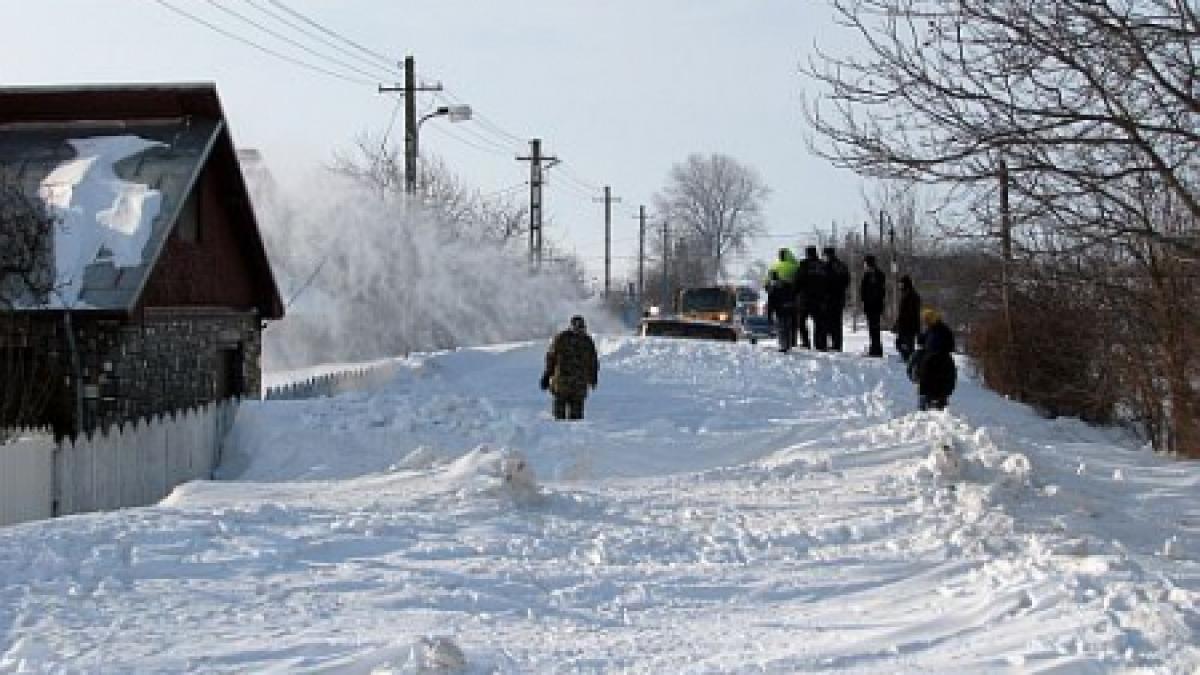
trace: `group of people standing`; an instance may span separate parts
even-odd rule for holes
[[[833,247],[825,247],[822,258],[818,258],[816,246],[807,246],[803,260],[797,260],[789,248],[781,248],[764,284],[767,292],[767,316],[776,326],[780,351],[786,353],[798,345],[807,349],[842,351],[843,314],[851,281],[848,266],[838,258]],[[895,324],[896,348],[906,365],[909,378],[918,385],[919,405],[922,410],[945,408],[957,378],[953,355],[955,347],[953,334],[936,310],[922,307],[920,298],[909,275],[900,277],[900,303]],[[868,357],[882,357],[881,324],[887,297],[887,280],[874,255],[863,255],[859,295],[866,320],[869,338]],[[813,335],[810,342],[808,323],[812,320]]]
[[[770,267],[766,283],[768,316],[777,326],[780,352],[788,352],[800,342],[805,349],[842,351],[843,344],[843,315],[851,279],[847,265],[838,258],[834,248],[825,248],[820,259],[815,246],[808,246],[803,260],[796,260],[789,248],[780,249],[778,261]],[[921,299],[908,275],[900,277],[900,302],[894,329],[897,350],[906,365],[909,376],[918,386],[920,410],[945,409],[957,378],[953,355],[955,345],[953,333],[933,308],[922,308]],[[587,394],[598,386],[599,358],[583,316],[572,316],[567,329],[555,335],[547,351],[539,387],[553,396],[552,414],[559,420],[582,420]],[[883,357],[879,327],[886,304],[886,277],[873,255],[865,255],[859,291],[870,337],[868,356]],[[814,328],[810,339],[808,325],[810,319]]]
[[[780,351],[787,352],[799,345],[806,349],[842,351],[843,345],[843,314],[851,281],[849,267],[837,256],[835,248],[825,247],[822,258],[818,258],[816,246],[807,246],[803,260],[797,260],[789,248],[779,249],[778,259],[770,268],[764,285],[767,293],[767,315],[777,327]],[[874,256],[864,256],[864,272],[860,287],[860,293],[871,333],[870,356],[883,356],[878,330],[886,293],[886,278],[876,265]],[[810,341],[809,324],[810,319],[812,323],[812,337]]]

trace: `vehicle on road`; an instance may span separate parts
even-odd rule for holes
[[[735,288],[736,298],[735,315],[740,317],[758,315],[762,313],[761,308],[762,295],[759,290],[752,286],[746,285],[740,285]]]
[[[763,315],[744,315],[739,318],[738,325],[742,338],[751,342],[751,344],[756,344],[758,340],[769,340],[777,337],[777,331],[775,326],[769,318]]]
[[[679,293],[677,304],[678,314],[681,318],[730,323],[733,319],[738,305],[737,291],[733,288],[725,286],[684,288]]]
[[[643,319],[639,325],[638,334],[644,337],[666,337],[692,339],[703,339],[735,342],[738,338],[738,332],[734,325],[726,322],[716,321],[709,321],[676,317],[648,317]]]

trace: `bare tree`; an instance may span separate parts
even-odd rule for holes
[[[947,185],[964,216],[957,233],[988,237],[1004,232],[1006,245],[985,247],[983,269],[1007,270],[1001,284],[986,279],[975,290],[976,306],[983,308],[976,344],[987,382],[1055,414],[1076,414],[1102,422],[1131,414],[1160,448],[1200,455],[1200,396],[1196,350],[1184,336],[1196,331],[1196,259],[1200,252],[1200,22],[1194,2],[1161,0],[833,0],[839,16],[868,46],[866,58],[843,58],[821,53],[804,70],[821,88],[806,105],[806,116],[816,133],[810,144],[835,163],[867,175]],[[994,312],[998,286],[1012,311]],[[1036,351],[1025,336],[1038,335]]]
[[[1195,249],[1195,239],[1174,237],[1155,226],[1133,226],[1139,206],[1127,196],[1129,182],[1153,175],[1195,218],[1200,216],[1197,154],[1200,150],[1200,70],[1197,63],[1200,22],[1193,4],[1174,0],[1063,0],[1051,3],[1035,0],[833,0],[841,20],[867,42],[868,58],[839,58],[822,52],[804,71],[823,88],[806,105],[807,118],[819,137],[813,148],[836,163],[869,175],[990,187],[1004,161],[1013,190],[1033,213],[1048,213],[1086,231],[1092,238],[1131,235]]]
[[[418,197],[421,205],[437,219],[445,234],[453,238],[477,239],[502,244],[517,243],[528,231],[528,206],[502,194],[486,194],[470,186],[437,157],[422,157],[418,163]],[[384,196],[404,198],[404,163],[398,147],[370,134],[359,134],[350,150],[335,153],[330,170]]]
[[[770,191],[754,169],[724,154],[693,155],[671,169],[666,186],[654,198],[654,208],[659,216],[668,220],[676,238],[686,242],[690,255],[706,263],[703,269],[710,282],[723,276],[729,253],[745,253],[750,240],[765,232],[762,209]]]
[[[16,312],[17,308],[44,304],[54,289],[52,246],[56,219],[40,199],[26,191],[21,184],[6,174],[0,176],[0,428],[37,424],[42,420],[42,414],[50,398],[55,377],[54,349],[37,342],[45,336],[36,331],[37,324],[26,315]]]

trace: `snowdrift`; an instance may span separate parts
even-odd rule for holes
[[[1067,420],[1046,421],[964,380],[948,412],[915,412],[916,396],[897,363],[845,354],[782,354],[749,345],[601,337],[601,380],[583,423],[556,423],[537,385],[543,342],[413,356],[381,390],[317,400],[248,404],[236,422],[236,448],[219,482],[186,484],[160,506],[0,529],[0,670],[411,673],[442,667],[449,672],[881,672],[1192,672],[1200,666],[1200,467],[1154,456],[1119,434]]]

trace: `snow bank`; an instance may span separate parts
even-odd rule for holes
[[[49,173],[41,183],[39,195],[59,220],[54,233],[56,299],[50,304],[61,307],[76,307],[82,289],[84,269],[94,263],[107,260],[116,267],[136,267],[144,264],[144,251],[161,205],[161,193],[144,184],[122,180],[117,176],[114,164],[162,143],[130,135],[72,139],[68,141],[77,154],[75,158],[64,162]]]

